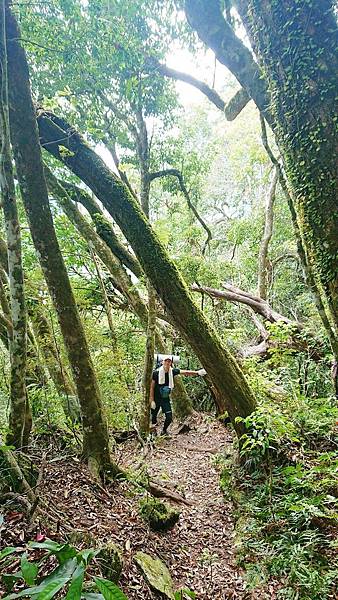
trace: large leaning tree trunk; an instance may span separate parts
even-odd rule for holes
[[[147,306],[134,285],[129,275],[123,267],[120,261],[120,250],[117,255],[113,251],[110,244],[108,246],[106,234],[103,238],[94,229],[80,212],[72,200],[74,190],[56,178],[45,165],[45,175],[50,192],[52,193],[64,212],[85,240],[90,243],[110,274],[116,288],[123,294],[131,308],[138,318],[146,333],[149,320]],[[173,392],[173,399],[175,411],[179,418],[183,418],[192,413],[192,406],[182,380],[178,377]],[[165,353],[167,349],[160,328],[156,326],[155,333],[156,350],[160,353]],[[75,198],[84,197],[88,199],[88,194],[82,190],[77,189],[78,193]],[[110,226],[106,223],[105,234],[109,233]],[[153,362],[153,355],[150,360]]]
[[[8,88],[7,65],[7,56],[5,14],[5,2],[1,0],[0,11],[0,61],[1,75],[0,122],[1,135],[0,179],[1,195],[7,242],[7,256],[9,283],[11,331],[9,337],[10,362],[11,366],[10,385],[10,400],[9,431],[6,439],[7,443],[19,448],[27,444],[31,427],[31,417],[29,409],[26,388],[27,336],[27,318],[25,302],[23,270],[22,266],[21,233],[16,201],[10,142]]]
[[[48,113],[40,113],[38,119],[41,143],[48,151],[65,164],[83,181],[87,184],[118,224],[131,246],[174,322],[194,351],[208,373],[212,382],[224,399],[226,407],[238,433],[242,433],[243,425],[235,421],[236,416],[248,416],[255,409],[255,400],[243,373],[232,355],[223,347],[219,338],[195,303],[174,263],[170,260],[165,249],[152,229],[143,212],[124,184],[110,171],[102,160],[66,122]]]
[[[116,465],[111,465],[107,424],[103,411],[101,397],[83,328],[58,243],[48,202],[48,193],[43,171],[42,160],[35,115],[31,97],[28,68],[24,51],[19,43],[20,34],[14,17],[7,8],[7,42],[10,108],[10,121],[12,142],[21,192],[33,240],[48,287],[52,299],[56,310],[72,369],[83,418],[83,454],[95,476],[105,468],[117,469]]]
[[[305,258],[317,285],[325,299],[324,304],[333,331],[338,332],[338,249],[337,172],[336,163],[337,141],[335,130],[336,94],[338,78],[337,27],[333,3],[329,0],[311,0],[300,5],[291,0],[276,2],[272,0],[237,0],[235,3],[250,39],[257,61],[235,34],[223,15],[220,0],[186,0],[185,6],[188,20],[204,42],[213,49],[218,59],[229,68],[256,104],[272,128],[279,146],[305,252]]]

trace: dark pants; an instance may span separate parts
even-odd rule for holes
[[[155,409],[151,409],[151,421],[153,425],[157,425],[157,416],[161,408],[163,413],[165,415],[165,419],[163,429],[163,433],[166,433],[169,426],[173,421],[171,404],[169,398],[165,399],[159,398],[155,398],[155,402],[156,406]]]

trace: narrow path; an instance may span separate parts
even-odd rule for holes
[[[197,594],[197,600],[248,600],[256,597],[245,591],[245,587],[235,563],[234,533],[230,505],[225,502],[219,488],[219,473],[213,464],[215,454],[204,450],[222,451],[231,444],[231,435],[224,427],[214,420],[197,416],[190,431],[184,434],[175,434],[169,440],[158,439],[151,454],[146,457],[146,466],[151,476],[162,482],[167,487],[174,485],[177,491],[191,501],[191,506],[174,504],[182,511],[179,521],[168,533],[152,533],[139,515],[140,493],[128,482],[116,482],[106,489],[93,483],[87,470],[74,455],[49,449],[41,486],[40,493],[47,505],[50,516],[49,525],[42,522],[40,531],[47,537],[57,540],[69,539],[78,548],[88,548],[98,543],[114,542],[120,546],[123,552],[123,568],[120,585],[129,600],[158,600],[159,596],[150,590],[134,562],[135,553],[140,550],[163,560],[169,568],[176,589],[180,587],[189,588]],[[38,532],[38,523],[31,531],[22,513],[8,514],[8,525],[3,532],[2,545],[14,545],[31,540]],[[136,441],[132,440],[118,447],[117,452],[123,466],[140,464],[140,448]],[[36,447],[36,460],[38,465],[41,450]]]
[[[157,446],[148,461],[150,474],[165,484],[169,481],[177,483],[177,491],[184,491],[186,498],[192,502],[192,507],[181,505],[182,514],[179,521],[173,530],[160,538],[157,545],[177,584],[195,591],[199,600],[227,600],[245,597],[243,582],[235,565],[234,533],[230,505],[225,502],[219,487],[219,473],[214,466],[215,454],[225,449],[231,442],[231,437],[224,427],[214,420],[205,419],[197,424],[196,428],[184,434],[176,435]]]

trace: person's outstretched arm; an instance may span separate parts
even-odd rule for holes
[[[180,375],[189,376],[204,376],[206,373],[207,372],[203,369],[201,369],[196,371],[194,370],[180,370]]]

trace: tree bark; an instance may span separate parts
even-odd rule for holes
[[[239,434],[243,432],[243,425],[235,421],[236,416],[248,416],[255,409],[255,400],[245,377],[236,361],[222,344],[218,336],[194,302],[181,276],[135,201],[123,184],[107,167],[99,156],[92,151],[79,135],[62,120],[50,114],[40,113],[38,120],[42,145],[52,154],[66,165],[87,184],[115,220],[131,245],[142,266],[175,323],[200,360],[218,391],[224,398],[227,410],[234,423],[235,428]],[[59,139],[69,152],[62,151]]]
[[[115,256],[119,259],[121,263],[131,271],[138,278],[142,277],[143,273],[140,265],[136,258],[123,246],[117,237],[111,225],[106,218],[97,202],[84,190],[73,184],[59,180],[60,185],[67,191],[71,199],[83,205],[90,215],[95,226],[97,233],[107,245]]]
[[[15,186],[13,174],[10,141],[8,86],[6,33],[6,25],[5,2],[1,0],[0,11],[0,35],[1,89],[0,112],[1,141],[0,183],[6,234],[9,283],[11,334],[9,338],[10,360],[11,365],[9,431],[5,442],[18,448],[27,445],[31,426],[31,417],[29,409],[25,378],[26,374],[27,348],[27,320],[24,289],[24,280],[22,264],[21,233],[15,194]]]
[[[241,82],[273,129],[281,152],[308,266],[312,273],[312,278],[324,296],[330,323],[336,337],[338,328],[338,212],[336,208],[337,171],[336,164],[336,151],[337,145],[335,127],[336,90],[338,85],[337,26],[333,3],[328,0],[310,0],[295,9],[293,2],[259,1],[237,0],[236,5],[250,39],[259,67],[257,71],[258,79],[253,70],[245,70],[245,82],[243,76],[243,64],[238,61],[242,55],[237,40],[232,40],[223,17],[219,0],[186,0],[186,11],[188,19],[199,35],[215,52],[219,60],[228,67]],[[238,60],[232,60],[234,52]]]
[[[268,249],[273,231],[274,205],[276,193],[276,189],[279,173],[279,169],[275,168],[268,194],[266,199],[264,231],[260,246],[258,262],[258,296],[263,300],[267,300],[268,284],[267,280],[268,268]]]
[[[313,270],[310,268],[301,235],[300,229],[297,221],[297,217],[292,198],[288,189],[287,184],[280,165],[278,161],[272,152],[268,142],[266,127],[264,119],[261,114],[262,143],[272,163],[279,172],[279,183],[285,196],[290,212],[295,237],[297,246],[297,250],[303,270],[306,283],[311,293],[318,312],[331,344],[332,350],[337,361],[338,357],[338,336],[333,327],[327,312],[327,307],[314,276]]]
[[[44,175],[34,110],[31,97],[28,69],[23,48],[19,45],[20,35],[14,16],[7,8],[7,37],[10,107],[10,120],[12,141],[20,188],[33,240],[40,262],[58,317],[73,373],[83,418],[83,455],[96,477],[103,469],[112,467],[112,471],[118,472],[116,465],[111,465],[107,424],[103,411],[101,397],[83,328],[77,309],[67,273],[59,247],[48,202],[48,194]]]

